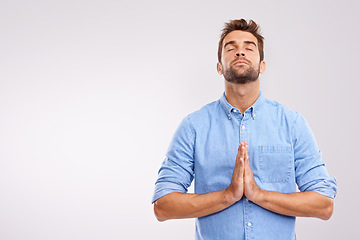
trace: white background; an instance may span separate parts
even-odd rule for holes
[[[267,98],[275,100],[303,114],[311,126],[320,147],[330,175],[338,179],[338,192],[333,217],[328,221],[298,217],[297,228],[298,239],[353,239],[357,237],[359,209],[358,175],[360,166],[358,154],[360,130],[359,68],[360,17],[358,1],[165,1],[122,1],[98,0],[47,1],[1,0],[0,5],[0,240],[27,239],[194,239],[194,220],[174,220],[161,223],[157,222],[152,211],[151,198],[158,171],[171,138],[182,118],[206,104],[219,98],[224,90],[223,79],[216,71],[218,39],[224,23],[231,19],[253,19],[261,26],[265,41],[265,59],[268,68],[261,78],[262,92]]]

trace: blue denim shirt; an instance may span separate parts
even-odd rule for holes
[[[238,145],[243,141],[248,141],[250,163],[256,183],[261,189],[286,193],[296,192],[297,188],[301,191],[314,191],[331,198],[335,197],[337,189],[336,179],[329,177],[314,137],[305,119],[299,114],[274,101],[268,100],[260,93],[256,102],[242,114],[228,103],[224,93],[219,100],[211,103],[184,118],[177,130],[172,140],[164,161],[160,169],[152,201],[172,192],[185,192],[195,178],[195,194],[202,194],[226,189],[230,184],[237,154]],[[196,219],[196,239],[268,239],[285,240],[296,239],[295,232],[295,217],[277,214],[267,210],[255,204],[243,197],[240,201],[217,213]]]

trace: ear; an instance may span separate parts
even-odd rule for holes
[[[265,61],[261,61],[260,66],[260,70],[259,71],[261,74],[265,72],[266,66],[266,65]]]
[[[221,76],[223,74],[222,67],[221,63],[219,61],[217,64],[217,71]]]

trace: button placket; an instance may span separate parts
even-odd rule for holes
[[[252,208],[252,204],[244,195],[243,199],[244,215],[244,220],[243,218],[244,223],[245,233],[246,239],[252,239],[253,237],[253,227]],[[240,132],[240,142],[247,141],[249,145],[249,136],[248,121],[251,116],[247,113],[248,114],[244,114],[243,119],[241,120],[239,128]]]
[[[253,209],[252,208],[253,206],[251,202],[247,200],[248,199],[244,197],[245,199],[245,201],[243,201],[244,211],[244,221],[245,229],[246,239],[252,239],[253,235],[253,217],[252,219],[253,213]]]

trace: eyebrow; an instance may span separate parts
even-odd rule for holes
[[[224,46],[223,48],[226,48],[227,45],[232,45],[236,44],[236,42],[232,40],[232,41],[227,42]],[[256,47],[257,46],[255,42],[251,41],[244,41],[245,44],[252,44]]]
[[[256,47],[257,46],[255,42],[251,41],[244,41],[245,44],[252,44]]]
[[[226,43],[223,48],[226,48],[227,45],[232,45],[236,43],[235,41],[230,41]]]

